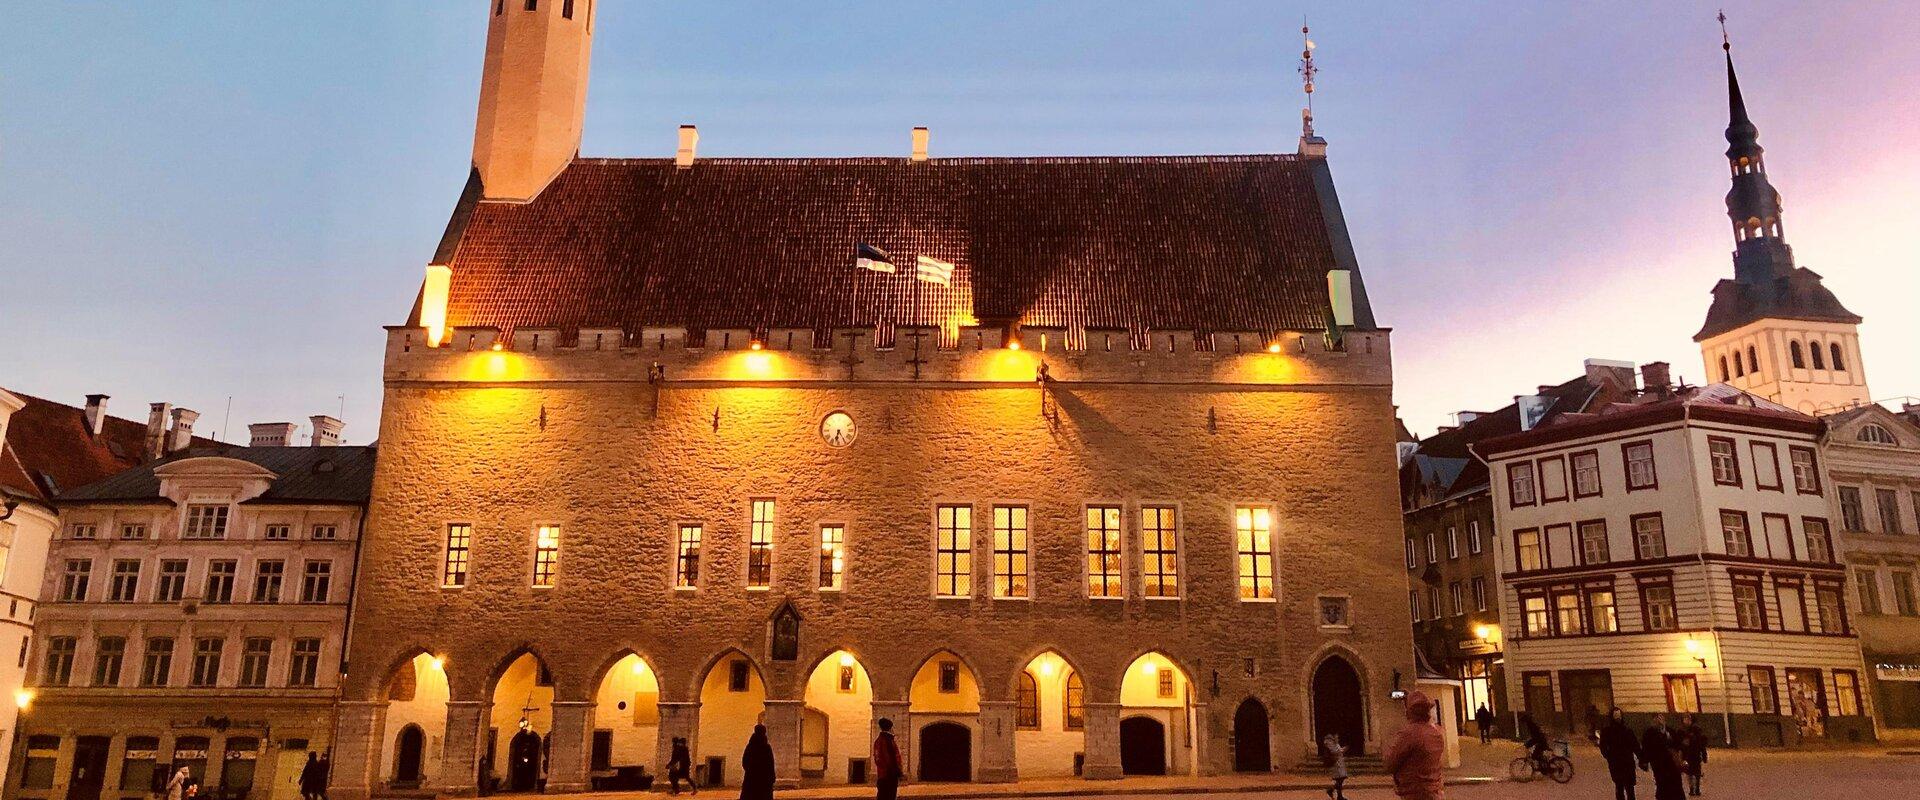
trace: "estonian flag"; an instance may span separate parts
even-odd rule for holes
[[[954,264],[920,254],[917,258],[917,272],[916,276],[919,280],[944,286],[950,286]]]
[[[856,247],[856,267],[869,270],[891,274],[896,272],[896,266],[891,262],[891,258],[882,250],[860,242]]]

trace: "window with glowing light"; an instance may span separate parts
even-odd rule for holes
[[[1174,598],[1180,595],[1178,556],[1178,535],[1176,511],[1173,507],[1148,506],[1141,509],[1141,523],[1144,593],[1146,597]]]
[[[445,556],[443,560],[443,575],[442,586],[446,588],[460,588],[466,585],[468,574],[472,533],[471,524],[456,523],[447,525]]]
[[[560,543],[560,527],[555,525],[542,525],[537,528],[532,583],[533,587],[551,587],[554,583],[557,567],[558,550]]]
[[[971,523],[971,507],[962,505],[944,505],[938,507],[936,514],[936,595],[944,597],[965,597],[971,595],[972,564]]]
[[[1029,566],[1028,511],[1027,506],[995,506],[993,512],[994,596],[1004,598],[1023,598],[1028,596]]]
[[[1271,510],[1263,506],[1240,506],[1235,508],[1235,518],[1239,595],[1241,599],[1270,599],[1274,597],[1274,568],[1271,535]]]
[[[678,527],[676,550],[674,586],[678,588],[697,588],[700,573],[701,541],[704,526],[697,524],[683,524]]]
[[[775,502],[770,499],[751,500],[750,531],[747,565],[747,587],[752,588],[770,588],[771,578]]]
[[[1161,698],[1173,698],[1175,694],[1175,676],[1172,668],[1162,667],[1156,670],[1156,695]]]
[[[1516,571],[1526,571],[1542,569],[1546,566],[1540,531],[1536,529],[1527,529],[1514,532]]]
[[[833,524],[820,526],[819,588],[823,590],[838,590],[843,588],[845,565],[845,533],[844,526]]]
[[[1086,511],[1087,571],[1087,588],[1089,597],[1124,597],[1123,547],[1121,535],[1121,509],[1116,506],[1088,506]]]
[[[1084,684],[1076,672],[1069,672],[1065,678],[1064,701],[1064,730],[1085,730]]]
[[[1038,730],[1040,726],[1039,693],[1036,679],[1030,672],[1022,671],[1019,676],[1016,703],[1016,730]]]

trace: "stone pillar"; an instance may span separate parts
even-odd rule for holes
[[[902,701],[884,701],[876,700],[871,702],[872,713],[870,722],[869,743],[877,739],[880,733],[879,723],[880,719],[889,719],[893,724],[893,731],[896,744],[901,756],[901,768],[904,776],[911,777],[916,775],[910,747],[911,742],[910,727],[909,703]],[[875,765],[869,764],[869,781],[875,780],[872,771]]]
[[[448,700],[447,705],[447,720],[439,775],[431,776],[432,788],[439,794],[445,796],[472,796],[477,793],[486,719],[490,712],[491,703],[478,701]]]
[[[1102,703],[1086,702],[1085,707],[1084,754],[1083,777],[1092,780],[1108,780],[1122,777],[1120,754],[1119,728],[1121,707],[1119,703]]]
[[[1204,703],[1192,703],[1189,724],[1192,747],[1191,756],[1194,774],[1204,776],[1227,774],[1230,770],[1210,757],[1215,750],[1212,746],[1215,736],[1227,737],[1230,726],[1216,726],[1208,715],[1208,705]],[[1219,752],[1231,753],[1230,749],[1222,747]]]
[[[552,704],[552,727],[550,732],[546,791],[551,793],[587,791],[589,782],[591,737],[596,703],[589,701],[566,701],[554,700]]]
[[[774,758],[776,787],[789,788],[798,786],[800,778],[801,725],[803,701],[766,699],[764,703],[764,723]]]
[[[332,779],[329,789],[329,797],[345,800],[366,800],[380,781],[379,770],[385,727],[386,701],[342,701],[338,702],[337,734],[332,744]]]
[[[980,746],[974,780],[990,784],[1017,781],[1017,768],[1014,744],[1017,720],[1016,703],[1012,701],[983,701],[979,702],[978,726]]]
[[[697,751],[695,739],[698,727],[700,704],[696,702],[682,702],[660,701],[658,705],[659,715],[655,763],[658,782],[665,782],[667,766],[671,759],[673,738],[683,738],[687,740],[690,754]],[[698,765],[690,764],[690,769]]]

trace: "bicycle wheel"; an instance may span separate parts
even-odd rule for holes
[[[1570,782],[1574,775],[1574,768],[1572,762],[1567,757],[1555,756],[1549,760],[1547,771],[1548,776],[1557,783],[1564,784]]]
[[[1529,757],[1523,756],[1514,759],[1510,764],[1509,773],[1512,780],[1518,782],[1529,782],[1535,774],[1533,765]]]

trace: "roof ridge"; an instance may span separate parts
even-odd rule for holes
[[[1292,163],[1304,161],[1300,155],[1291,153],[1250,153],[1244,154],[1126,155],[1082,156],[976,156],[932,158],[917,163],[959,165],[990,164],[1115,164],[1138,163]],[[697,159],[694,165],[804,165],[808,164],[861,165],[915,164],[906,156],[840,156],[828,157],[794,156],[790,157],[710,157]],[[662,165],[676,163],[672,157],[577,157],[573,163],[597,165]]]

